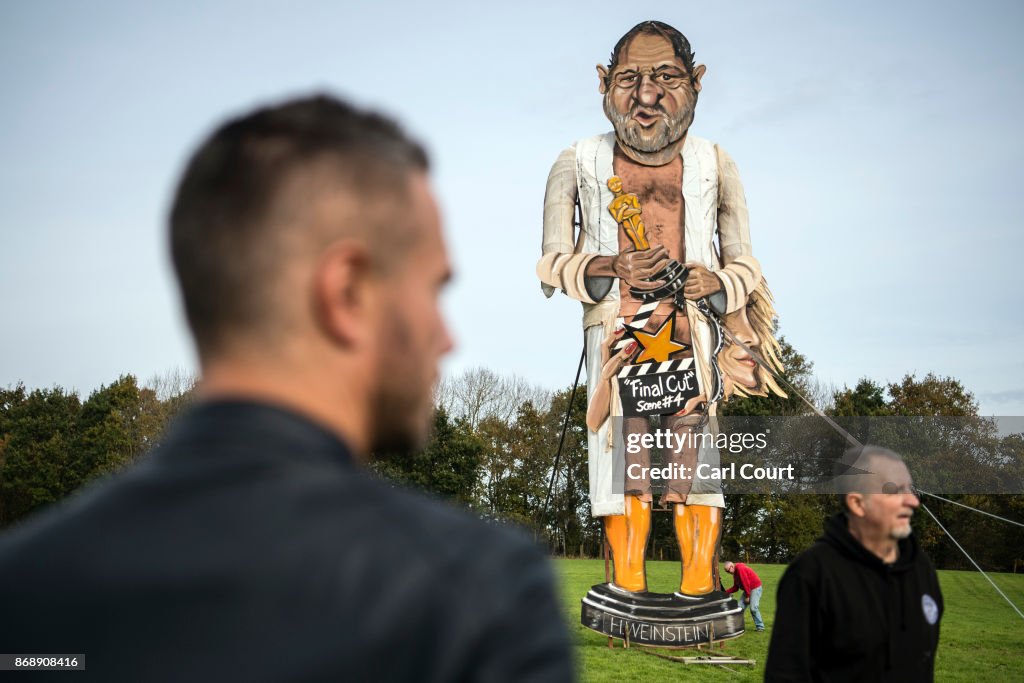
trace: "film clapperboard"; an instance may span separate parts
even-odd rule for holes
[[[694,359],[690,357],[659,362],[653,360],[623,367],[617,377],[619,392],[624,416],[672,415],[683,409],[687,401],[700,393]],[[657,306],[658,302],[643,304],[630,322],[624,325],[631,330],[642,330]],[[632,341],[627,335],[614,346],[616,352]]]

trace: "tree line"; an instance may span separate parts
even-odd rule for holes
[[[422,453],[379,454],[371,466],[381,477],[452,500],[488,520],[517,523],[531,530],[555,555],[601,557],[603,540],[600,521],[591,517],[589,505],[585,384],[553,391],[479,367],[442,381],[436,390],[432,437]],[[179,371],[141,383],[128,374],[80,399],[78,393],[58,387],[31,390],[20,384],[0,391],[0,529],[16,523],[34,511],[60,500],[85,484],[128,465],[157,445],[169,422],[193,400],[194,379]],[[994,435],[991,424],[979,418],[975,397],[955,379],[930,374],[885,384],[864,378],[853,387],[829,388],[815,381],[812,363],[782,339],[789,398],[739,398],[720,406],[724,416],[812,416],[812,410],[797,394],[802,394],[836,418],[899,416],[953,416],[972,420],[956,439],[985,440],[986,448],[953,450],[947,467],[955,475],[987,466],[968,453],[991,453],[999,468],[1024,472],[1024,435]],[[838,509],[834,495],[748,493],[726,496],[723,556],[754,562],[787,562],[821,535],[823,520]],[[1024,529],[936,499],[922,501],[986,570],[1013,570],[1024,558]],[[926,550],[940,568],[971,568],[969,563],[923,510],[914,519],[915,532]],[[960,503],[1014,520],[1024,520],[1024,496],[1013,488],[1006,493],[982,493],[944,496]],[[655,514],[648,551],[651,559],[679,559],[671,514]],[[842,449],[842,441],[833,434],[823,450]]]

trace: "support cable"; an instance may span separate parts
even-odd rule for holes
[[[1024,620],[1024,614],[983,570],[942,524],[926,505],[922,503],[921,506],[932,518],[940,528],[953,542],[956,546],[979,572],[984,576],[993,587],[1016,612]]]
[[[964,504],[920,489],[915,489],[916,493],[920,493],[957,506],[991,517],[995,519],[1022,527],[1024,527],[1024,523],[1013,520],[976,508]]]
[[[542,521],[546,516],[550,501],[552,490],[564,444],[571,412],[584,364],[586,350],[584,345],[576,375],[564,418],[558,450],[556,455],[541,517]]]

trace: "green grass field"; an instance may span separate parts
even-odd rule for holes
[[[705,652],[756,660],[756,666],[731,666],[729,670],[709,665],[688,665],[663,660],[643,653],[640,648],[622,649],[622,641],[616,641],[616,649],[608,649],[608,638],[580,626],[580,601],[590,586],[604,580],[603,560],[555,560],[556,570],[560,576],[563,608],[574,638],[577,664],[582,681],[671,680],[761,680],[775,611],[775,589],[785,566],[751,564],[766,585],[760,606],[767,628],[763,633],[754,632],[751,617],[746,612],[747,634]],[[1024,622],[979,573],[962,571],[939,571],[946,609],[943,619],[936,671],[936,681],[961,681],[975,683],[986,681],[1024,681]],[[650,590],[668,592],[678,589],[679,563],[667,562],[647,562]],[[1019,607],[1024,605],[1024,575],[989,574],[999,586]],[[694,650],[659,651],[667,654],[690,656],[701,654]],[[732,579],[722,571],[727,586]]]

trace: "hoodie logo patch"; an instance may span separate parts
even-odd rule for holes
[[[926,594],[922,596],[922,609],[926,620],[931,626],[937,623],[939,616],[939,610],[936,602],[930,595]]]

